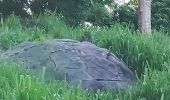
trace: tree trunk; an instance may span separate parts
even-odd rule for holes
[[[146,33],[151,33],[151,0],[139,0],[138,7],[138,27],[141,32]]]

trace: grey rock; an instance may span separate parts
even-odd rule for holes
[[[70,85],[75,86],[79,84],[85,89],[91,89],[95,91],[98,89],[103,89],[110,88],[114,90],[119,90],[123,89],[123,90],[135,83],[136,79],[134,73],[125,65],[123,61],[119,60],[114,54],[110,53],[107,49],[101,48],[100,48],[89,42],[79,42],[74,40],[66,39],[57,39],[55,40],[47,41],[40,44],[31,42],[25,42],[9,50],[8,50],[2,54],[1,58],[6,59],[12,59],[15,61],[20,62],[24,65],[25,65],[27,69],[31,69],[33,70],[38,69],[42,70],[42,67],[45,67],[47,72],[48,72],[54,76],[56,80],[66,80]]]

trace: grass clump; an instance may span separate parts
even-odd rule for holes
[[[112,26],[112,28],[94,35],[96,42],[100,47],[108,48],[109,49],[116,55],[121,59],[135,72],[140,76],[143,74],[145,67],[149,67],[152,69],[161,70],[166,69],[166,63],[169,63],[170,59],[170,54],[169,45],[170,39],[160,33],[154,33],[150,36],[146,36],[137,32],[135,32],[135,33],[127,28],[122,27],[120,24],[116,24],[118,25]]]

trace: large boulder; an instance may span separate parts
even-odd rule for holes
[[[131,70],[129,70],[127,66],[113,54],[106,49],[102,48],[100,48],[89,42],[79,42],[74,40],[66,39],[58,39],[56,40],[48,41],[41,43],[25,42],[3,53],[1,58],[6,59],[12,59],[23,65],[28,69],[34,70],[38,69],[40,70],[44,68],[45,68],[46,72],[49,73],[55,77],[55,79],[60,80],[66,80],[70,85],[75,86],[79,84],[85,89],[91,89],[93,90],[110,88],[114,90],[126,89],[126,88],[134,83],[136,79],[135,76]]]

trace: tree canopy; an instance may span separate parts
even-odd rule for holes
[[[5,17],[11,14],[15,14],[15,15],[23,17],[27,17],[32,16],[27,13],[26,8],[30,8],[34,16],[35,15],[36,15],[44,13],[47,9],[57,13],[58,15],[62,15],[64,20],[70,25],[72,26],[76,26],[80,24],[82,22],[87,21],[93,23],[93,25],[102,26],[108,26],[115,22],[126,23],[130,24],[135,27],[137,27],[137,9],[136,4],[138,3],[137,0],[132,0],[128,3],[120,6],[113,3],[113,0],[35,0],[31,1],[25,0],[1,0],[0,3],[0,12],[3,17]],[[153,0],[152,5],[152,24],[153,28],[160,29],[164,29],[168,30],[170,26],[170,1],[168,0]],[[110,6],[113,10],[113,12],[109,13],[105,10],[105,5],[106,5]]]

